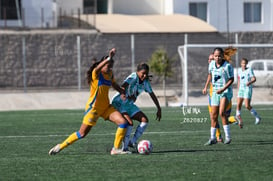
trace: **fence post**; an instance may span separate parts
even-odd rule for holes
[[[81,26],[80,13],[81,13],[80,10],[80,8],[78,8],[78,27],[82,27]]]
[[[3,11],[4,15],[4,27],[7,28],[7,21],[6,10],[6,6],[4,9],[4,13]]]
[[[26,39],[25,41],[25,36],[23,36],[22,39],[22,55],[23,71],[23,81],[24,91],[26,94],[27,90],[26,77],[26,50],[25,45]]]
[[[188,99],[188,60],[187,56],[188,58],[187,52],[188,36],[186,33],[184,36],[184,80],[183,78],[184,82],[183,80],[184,91],[185,105],[186,106],[188,106],[188,102],[189,104]]]
[[[57,23],[59,18],[59,27],[62,27],[62,8],[59,8],[59,16],[57,16]],[[57,24],[57,29],[58,27],[58,22]]]
[[[134,45],[135,43],[134,38],[134,34],[131,34],[131,58],[132,62],[130,63],[132,63],[131,68],[132,69],[131,72],[134,72],[135,70],[135,49]]]
[[[236,75],[233,76],[235,77],[236,76],[237,78],[239,63],[239,59],[238,55],[239,51],[238,53],[238,49],[237,47],[237,51],[235,55],[236,67]],[[238,41],[238,35],[236,32],[235,37],[235,42],[236,46],[237,46],[239,42]]]
[[[25,8],[22,8],[22,27],[25,28]]]
[[[44,8],[41,8],[41,28],[45,27],[44,26]]]
[[[80,36],[77,36],[77,58],[78,72],[78,90],[81,90],[81,55],[80,40]]]

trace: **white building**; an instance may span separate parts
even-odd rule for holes
[[[221,32],[229,32],[252,31],[273,31],[273,0],[136,0],[108,0],[109,5],[108,13],[118,13],[135,15],[146,14],[161,14],[165,15],[170,14],[182,14],[191,15],[199,18],[205,21],[216,28]]]
[[[55,0],[0,0],[0,26],[15,27],[22,27],[22,26],[39,28],[52,27],[56,27],[57,23],[57,5]]]
[[[24,24],[29,27],[47,27],[45,26],[56,27],[59,13],[64,13],[67,15],[80,13],[83,14],[91,13],[114,14],[137,15],[164,15],[181,14],[194,16],[199,18],[216,28],[220,32],[260,31],[273,31],[273,0],[13,0],[0,0],[0,26],[6,25],[9,26],[19,26],[23,23],[17,17],[24,14],[25,18]],[[11,19],[5,18],[3,6],[6,4],[2,2],[13,2],[15,7],[10,15]],[[15,6],[17,1],[19,5]],[[23,8],[24,13],[21,12]]]

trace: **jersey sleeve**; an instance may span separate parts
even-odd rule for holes
[[[252,68],[249,68],[250,78],[255,77],[255,76],[254,72]]]
[[[125,84],[125,82],[128,83],[129,85],[135,80],[136,76],[135,75],[137,74],[133,73],[129,75],[124,81]]]
[[[234,70],[231,64],[228,64],[228,71],[227,74],[228,72],[227,77],[229,79],[234,77]]]
[[[153,91],[149,80],[146,79],[145,81],[144,88],[145,92],[152,93]]]
[[[212,67],[213,61],[211,61],[208,67],[208,73],[211,74],[212,72]]]

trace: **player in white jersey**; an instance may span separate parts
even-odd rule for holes
[[[227,117],[226,112],[227,107],[232,98],[233,95],[232,90],[232,84],[234,80],[234,78],[233,67],[227,61],[223,59],[224,55],[224,52],[222,48],[215,48],[213,53],[214,57],[214,61],[212,61],[209,65],[209,69],[208,80],[211,80],[212,85],[211,106],[211,128],[210,133],[211,131],[211,136],[209,140],[205,145],[210,145],[215,144],[217,143],[216,136],[216,127],[218,120],[218,116],[220,115],[222,122],[225,134],[225,139],[224,143],[228,145],[231,141],[230,129]]]
[[[124,151],[128,151],[128,146],[132,147],[136,149],[137,145],[137,141],[141,135],[142,135],[148,124],[148,118],[134,103],[139,95],[144,91],[148,93],[152,99],[157,108],[156,120],[160,121],[161,117],[161,108],[159,104],[158,100],[153,91],[149,79],[149,67],[146,63],[142,63],[137,66],[137,71],[129,75],[124,81],[121,87],[125,89],[126,97],[123,97],[118,93],[113,97],[112,104],[117,110],[121,112],[128,121],[129,125],[127,129],[126,135],[123,142],[123,147]],[[130,135],[133,127],[133,123],[132,120],[136,120],[140,122],[136,130],[132,139],[130,139]]]
[[[255,118],[255,124],[259,124],[261,120],[260,116],[258,114],[254,108],[250,105],[252,96],[252,92],[253,84],[256,80],[254,73],[251,67],[247,67],[248,61],[246,58],[242,58],[241,61],[241,68],[239,68],[238,73],[238,89],[237,104],[236,115],[237,119],[241,120],[242,122],[241,113],[241,109],[244,99],[245,101],[245,106]]]

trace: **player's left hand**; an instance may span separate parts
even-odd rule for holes
[[[220,89],[215,92],[218,94],[220,94],[224,92],[224,90],[222,89]]]
[[[157,112],[157,116],[156,120],[159,121],[161,120],[161,109],[158,109]]]

